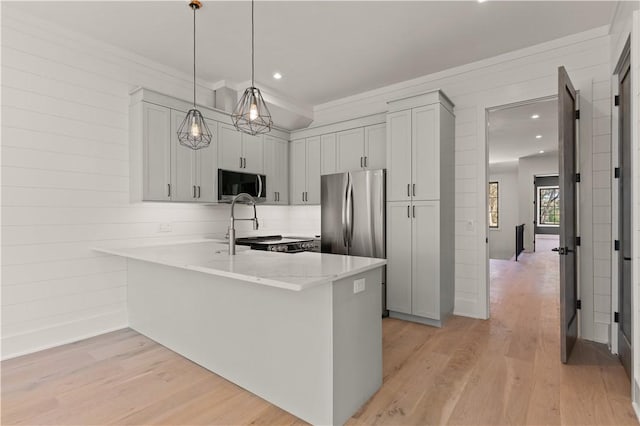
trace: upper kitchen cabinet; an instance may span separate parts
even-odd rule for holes
[[[132,201],[217,202],[217,148],[218,120],[225,120],[229,118],[216,110],[199,107],[213,135],[211,143],[208,147],[194,151],[179,144],[177,130],[192,104],[147,89],[139,88],[131,93],[130,114],[130,192]]]
[[[171,201],[171,110],[168,108],[144,102],[140,102],[131,106],[131,115],[132,121],[131,132],[132,142],[138,142],[131,144],[131,163],[136,167],[132,174],[132,178],[139,176],[135,183],[131,188],[132,198],[135,193],[135,201],[145,200],[154,201]]]
[[[387,119],[387,200],[392,201],[425,200],[440,200],[442,188],[453,183],[454,157],[454,130],[453,105],[441,92],[437,91],[410,98],[389,102],[389,113]]]
[[[222,169],[250,173],[264,173],[264,168],[263,164],[264,158],[263,143],[263,139],[262,135],[254,136],[239,132],[232,125],[220,124],[219,128],[218,143],[218,167]]]
[[[342,172],[367,169],[381,169],[386,168],[386,124],[375,125],[357,128],[343,131],[336,134],[337,140],[337,171]]]
[[[266,176],[267,186],[266,202],[270,204],[280,204],[284,205],[288,204],[289,198],[289,181],[288,177],[289,163],[289,142],[285,140],[269,135],[264,135],[264,172]]]
[[[290,204],[298,205],[313,204],[320,204],[321,146],[321,136],[317,136],[304,139],[295,140],[290,143],[290,168],[291,172],[290,189]]]
[[[331,133],[329,134],[325,134],[321,136],[321,175],[329,174],[337,173],[336,158],[336,133]]]
[[[210,146],[197,150],[193,150],[180,144],[177,137],[177,130],[184,119],[186,112],[171,110],[171,201],[180,201],[216,202],[217,197],[217,190],[216,149],[217,123],[204,118],[208,126],[212,130],[213,136]]]

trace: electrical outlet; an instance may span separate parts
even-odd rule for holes
[[[172,227],[170,223],[161,223],[158,228],[158,232],[161,233],[167,233],[172,232]]]
[[[354,294],[359,293],[365,291],[365,280],[364,278],[362,279],[354,280],[353,284],[354,284],[353,290]]]

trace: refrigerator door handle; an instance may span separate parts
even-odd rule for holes
[[[261,176],[258,174],[257,173],[258,189],[257,196],[258,198],[262,196],[261,195],[263,187]]]
[[[349,179],[348,179],[347,202],[347,232],[348,246],[351,246],[353,241],[353,222],[354,216],[353,193],[353,185],[351,173],[348,173]]]
[[[345,177],[344,182],[341,211],[342,233],[344,247],[348,246],[349,240],[348,242],[347,231],[348,231],[347,224],[348,221],[347,216],[347,204],[349,183],[349,179],[350,175],[346,173]]]

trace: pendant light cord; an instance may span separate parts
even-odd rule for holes
[[[254,74],[255,64],[254,66],[255,60],[254,38],[254,0],[252,0],[251,5],[251,33],[252,41],[251,39],[252,61],[252,71],[251,86],[254,87]]]
[[[197,5],[192,5],[193,13],[193,77],[194,85],[193,89],[194,109],[196,109],[196,13]]]

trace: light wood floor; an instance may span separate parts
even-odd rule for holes
[[[559,363],[557,255],[543,252],[522,255],[521,261],[492,261],[491,321],[454,317],[441,329],[389,319],[383,320],[384,342],[384,385],[348,424],[460,424],[605,425],[637,424],[630,402],[630,383],[617,359],[609,355],[606,346],[580,341],[569,366]],[[295,424],[302,422],[289,414],[179,356],[131,330],[122,330],[73,344],[2,362],[2,424],[102,425],[107,424]]]

